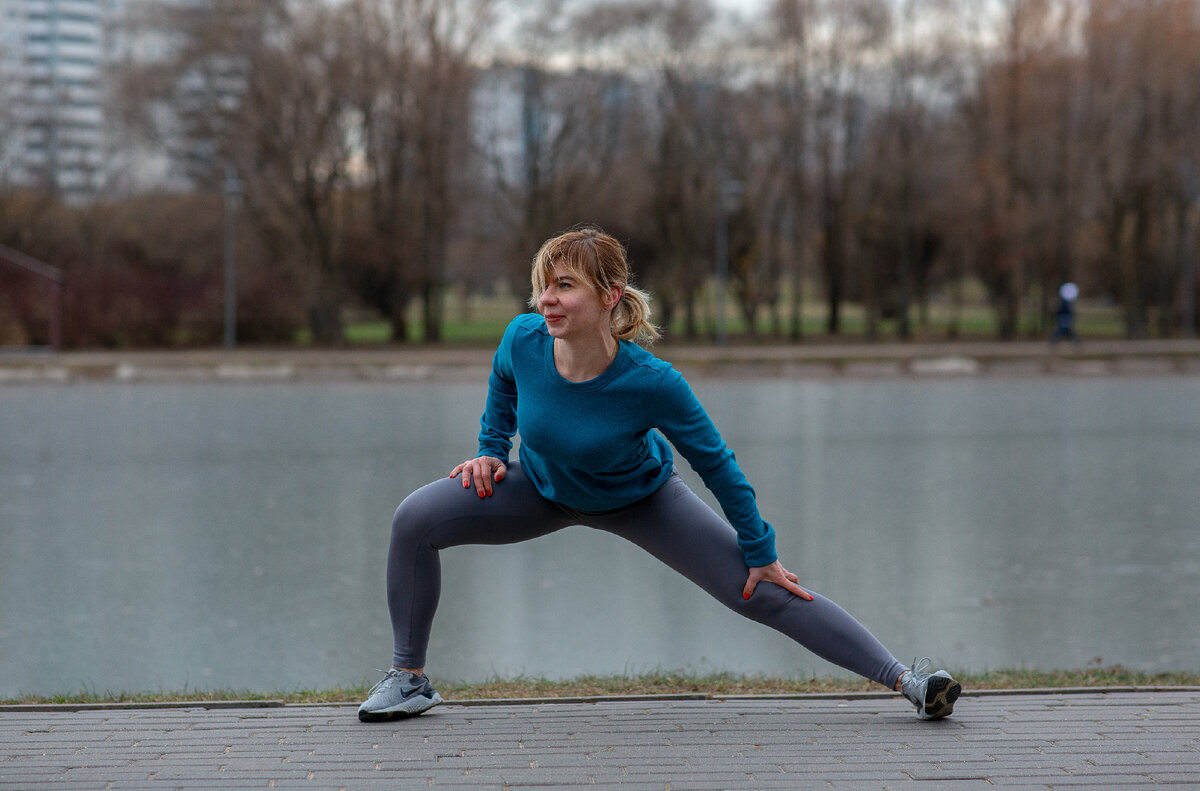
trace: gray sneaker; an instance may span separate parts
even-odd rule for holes
[[[357,715],[362,722],[376,721],[413,716],[417,715],[441,703],[442,699],[424,675],[417,676],[410,672],[393,668],[388,670],[385,676],[369,693],[367,700],[360,705]]]
[[[932,662],[926,658],[918,662],[914,658],[914,667],[902,677],[901,691],[904,696],[917,707],[918,718],[927,720],[943,718],[952,713],[955,702],[961,693],[961,684],[955,680],[943,669],[932,673],[925,672]]]

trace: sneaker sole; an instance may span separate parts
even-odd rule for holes
[[[951,714],[955,703],[961,693],[961,684],[953,679],[948,677],[933,676],[929,680],[926,692],[924,708],[921,715],[922,719],[937,719],[945,717]]]
[[[432,698],[426,698],[421,696],[408,700],[397,706],[382,710],[370,711],[359,709],[358,714],[359,720],[363,722],[372,722],[411,717],[416,716],[443,702],[441,696],[435,691]]]

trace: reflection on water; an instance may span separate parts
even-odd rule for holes
[[[390,633],[382,586],[390,514],[405,494],[473,452],[484,385],[305,383],[268,385],[89,384],[0,387],[0,694],[225,687],[269,691],[355,683],[390,660]],[[1080,667],[1096,660],[1149,670],[1200,668],[1200,532],[1195,527],[1200,461],[1200,380],[1192,378],[1038,380],[693,382],[757,490],[761,508],[778,529],[780,556],[801,579],[859,616],[902,660],[926,653],[955,669]],[[575,528],[514,547],[469,547],[443,552],[444,593],[428,665],[435,677],[471,680],[521,673],[552,676],[676,669],[805,675],[833,669],[776,634],[734,616],[640,551],[606,534]]]

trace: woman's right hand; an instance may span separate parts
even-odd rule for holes
[[[748,578],[743,593],[743,598],[748,601],[753,594],[759,582],[771,582],[806,601],[812,601],[814,597],[810,593],[799,586],[797,575],[785,569],[778,559],[777,560],[767,566],[750,568]]]
[[[506,474],[506,464],[498,458],[489,456],[481,456],[459,464],[452,469],[449,478],[455,478],[461,473],[463,477],[463,488],[470,488],[473,484],[480,498],[493,495],[493,484],[502,480]]]

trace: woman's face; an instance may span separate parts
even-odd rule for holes
[[[577,339],[611,333],[611,312],[619,292],[614,288],[607,301],[603,301],[593,288],[581,277],[562,265],[556,264],[553,273],[538,301],[538,311],[545,319],[551,337],[566,339]]]

